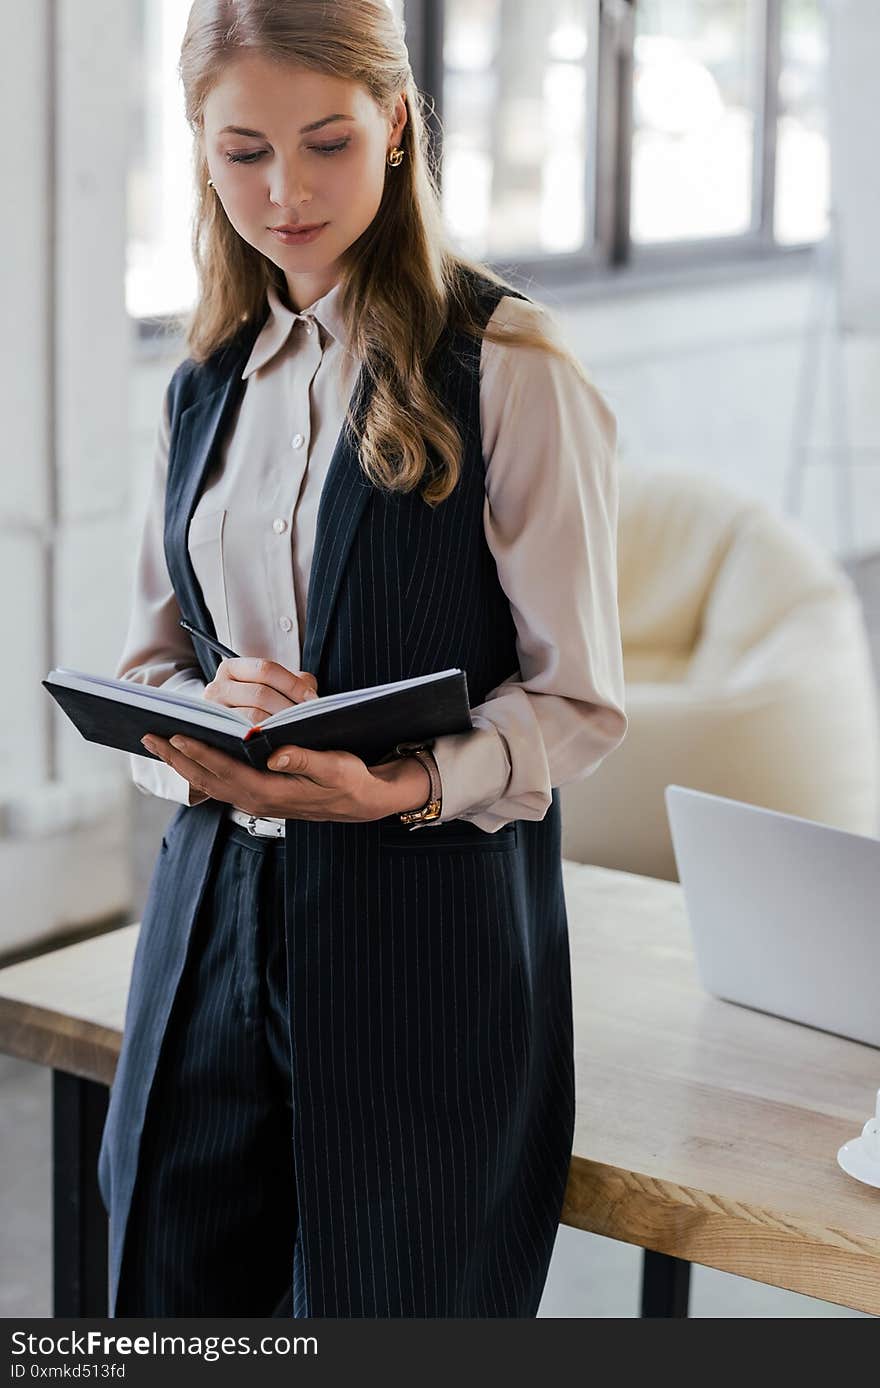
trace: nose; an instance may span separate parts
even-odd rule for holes
[[[310,200],[310,195],[304,190],[293,166],[287,164],[279,158],[274,163],[270,178],[269,193],[270,201],[280,208],[298,206],[301,202]]]

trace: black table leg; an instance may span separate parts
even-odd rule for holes
[[[690,1263],[675,1257],[645,1249],[643,1257],[643,1268],[641,1310],[641,1317],[666,1318],[688,1317],[688,1309],[690,1273]]]
[[[108,1313],[108,1220],[99,1191],[97,1177],[98,1154],[109,1101],[108,1086],[53,1069],[53,1301],[55,1317],[106,1317]]]

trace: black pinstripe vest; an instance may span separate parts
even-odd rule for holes
[[[297,1298],[311,1316],[533,1316],[538,1306],[562,1205],[573,1135],[574,1093],[568,937],[561,871],[559,793],[542,821],[514,820],[492,835],[461,819],[411,833],[392,818],[367,824],[288,821],[285,854],[294,1107],[294,1167],[300,1222],[296,1253]],[[431,376],[463,438],[462,477],[448,500],[432,510],[417,493],[389,495],[370,486],[359,467],[356,443],[343,428],[321,493],[301,666],[315,674],[322,695],[456,666],[466,671],[472,706],[518,669],[515,624],[483,531],[484,475],[479,409],[479,344],[448,332],[432,357]],[[147,1096],[200,900],[213,865],[222,807],[211,801],[178,811],[159,857],[138,945],[123,1044],[101,1156],[101,1182],[111,1204],[111,1297],[115,1295]],[[259,327],[255,324],[203,366],[183,363],[169,385],[171,421],[165,544],[168,567],[183,617],[199,628],[214,630],[189,558],[186,532],[207,471],[244,384],[240,378]],[[488,321],[503,290],[480,278],[481,322]],[[207,679],[213,675],[217,658],[205,647],[197,652]],[[364,408],[368,387],[363,373],[354,396]]]

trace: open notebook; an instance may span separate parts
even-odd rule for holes
[[[400,741],[424,740],[472,728],[465,672],[455,668],[386,684],[322,696],[290,707],[254,727],[242,713],[203,699],[189,697],[138,683],[56,668],[41,682],[86,739],[145,757],[152,757],[139,740],[149,732],[167,738],[177,733],[192,736],[262,770],[273,749],[289,743],[313,750],[342,750],[374,764]]]

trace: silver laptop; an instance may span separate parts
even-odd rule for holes
[[[760,807],[671,784],[664,790],[672,841],[702,984],[714,996],[880,1047],[880,841]]]

